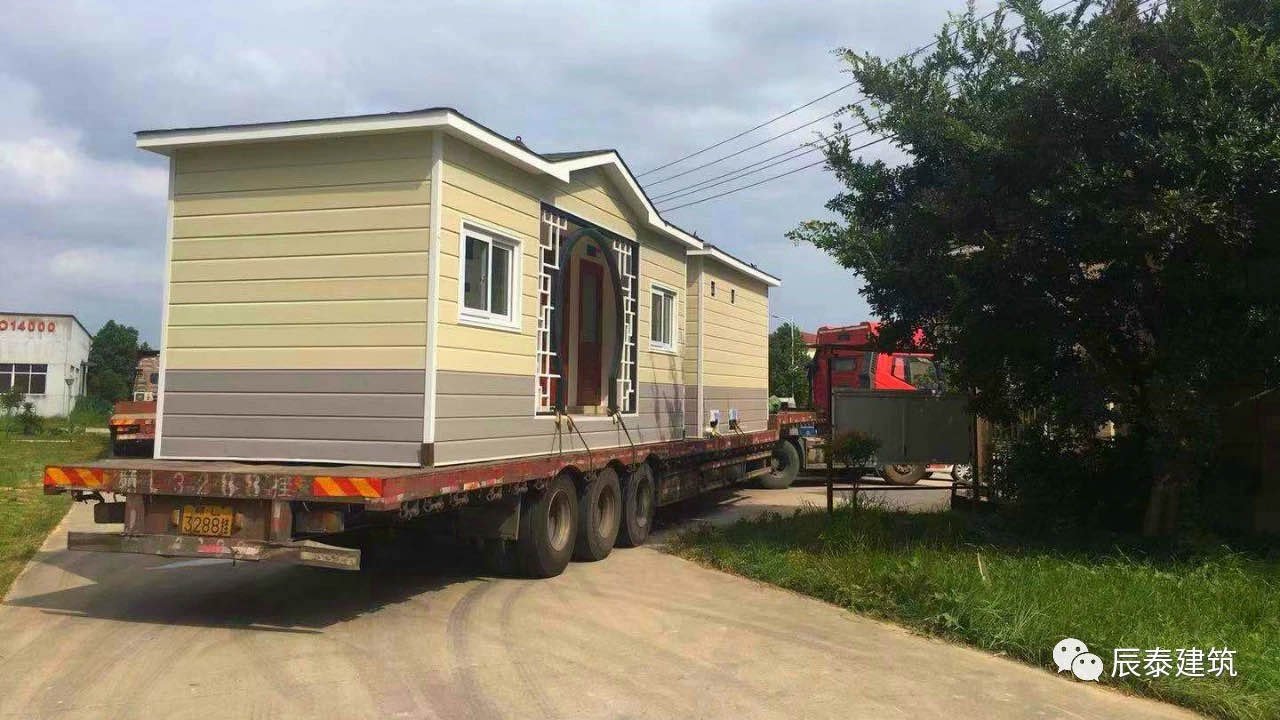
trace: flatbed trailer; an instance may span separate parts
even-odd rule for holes
[[[342,570],[359,570],[362,550],[341,543],[357,530],[434,522],[465,538],[477,540],[497,570],[536,576],[556,575],[573,559],[601,560],[614,545],[638,545],[647,537],[655,508],[754,477],[794,477],[795,470],[779,452],[784,424],[773,422],[768,429],[597,450],[552,454],[445,467],[409,468],[343,465],[292,465],[116,458],[80,465],[46,467],[43,480],[45,494],[66,494],[94,504],[95,522],[124,524],[121,532],[70,532],[68,549],[136,553],[176,557],[214,557],[248,561],[281,561]]]

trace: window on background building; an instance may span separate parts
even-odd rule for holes
[[[676,324],[676,293],[670,289],[654,286],[651,289],[651,323],[650,348],[670,351],[675,349]]]
[[[515,263],[519,255],[517,242],[488,232],[466,227],[463,237],[464,266],[463,271],[463,301],[460,313],[463,318],[498,324],[511,325],[515,324],[513,301],[519,291],[515,286],[515,279],[520,276]]]
[[[46,394],[48,364],[26,364],[0,363],[0,393],[15,387],[24,394],[41,395]]]

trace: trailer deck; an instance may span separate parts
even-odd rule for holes
[[[590,474],[616,462],[632,466],[648,459],[676,463],[691,456],[713,465],[719,455],[730,455],[755,446],[771,445],[778,437],[775,429],[697,439],[690,439],[581,452],[544,455],[473,464],[426,468],[404,468],[380,466],[290,465],[215,461],[114,458],[76,466],[49,466],[44,473],[45,494],[88,491],[130,494],[361,503],[369,510],[395,510],[407,502],[476,491],[551,477],[568,467]]]

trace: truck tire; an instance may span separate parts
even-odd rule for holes
[[[598,472],[596,479],[585,486],[579,496],[579,521],[577,537],[573,558],[579,561],[597,561],[609,556],[617,538],[622,514],[620,485],[617,472],[610,466]]]
[[[526,498],[522,505],[516,553],[521,571],[529,577],[540,578],[552,577],[561,573],[570,561],[574,548],[578,523],[578,500],[574,483],[566,474],[560,474],[545,489]]]
[[[761,486],[767,489],[784,489],[790,486],[798,475],[800,464],[800,458],[799,453],[794,444],[784,439],[777,442],[774,447],[772,456],[770,460],[771,471],[760,477],[759,481]]]
[[[886,465],[881,468],[881,476],[889,483],[895,485],[913,485],[926,476],[927,470],[926,465],[895,464],[897,465]]]
[[[636,547],[644,543],[652,529],[654,511],[656,506],[656,485],[652,469],[647,463],[643,463],[624,478],[621,484],[622,513],[616,543],[620,547]]]

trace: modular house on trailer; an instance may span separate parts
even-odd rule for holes
[[[663,220],[614,150],[541,155],[445,107],[404,113],[138,133],[137,145],[170,159],[169,229],[156,450],[159,459],[265,461],[410,466],[444,466],[762,430],[767,426],[767,292],[781,281]]]

